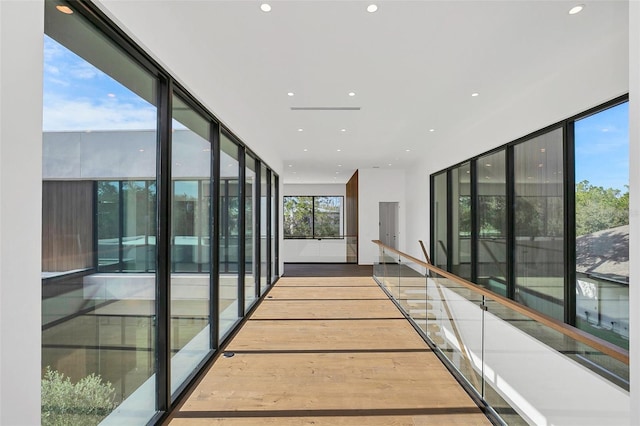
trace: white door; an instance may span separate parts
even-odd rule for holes
[[[398,222],[399,214],[399,202],[379,202],[379,240],[387,246],[397,249],[398,231],[399,226]]]

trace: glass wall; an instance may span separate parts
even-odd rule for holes
[[[153,424],[174,402],[179,393],[230,332],[244,312],[238,298],[244,282],[239,280],[239,260],[245,258],[247,304],[256,301],[256,233],[259,228],[263,249],[259,258],[265,269],[276,271],[277,239],[277,176],[257,157],[246,156],[240,141],[232,142],[230,134],[222,135],[218,152],[218,122],[167,73],[108,22],[91,2],[44,1],[45,6],[42,187],[42,424]],[[257,212],[258,174],[262,180],[260,216]],[[265,271],[262,292],[272,283]],[[215,260],[212,251],[220,251]]]
[[[451,269],[456,275],[469,280],[471,279],[471,187],[471,172],[470,163],[466,163],[451,170],[452,194],[451,222],[453,227],[453,239],[451,247]]]
[[[250,307],[254,300],[256,300],[257,273],[258,271],[255,264],[256,259],[255,231],[254,227],[257,222],[256,209],[257,198],[256,194],[258,188],[257,184],[256,159],[248,155],[246,156],[245,179],[245,276],[244,280],[245,284],[245,308]]]
[[[626,349],[629,338],[629,171],[628,98],[624,96],[556,124],[463,163],[432,175],[431,196],[432,239],[431,244],[435,264],[504,296],[509,297],[537,311],[577,327]]]
[[[477,251],[478,255],[477,268],[477,283],[484,286],[497,293],[506,296],[507,292],[507,199],[506,176],[506,149],[501,151],[478,158],[476,162],[477,178],[477,202],[476,217],[478,229],[478,235]]]
[[[625,348],[629,346],[629,163],[628,150],[629,142],[628,103],[626,102],[584,118],[575,122],[575,215],[576,237],[576,326]]]
[[[238,227],[240,187],[238,184],[240,175],[239,164],[239,148],[224,132],[221,136],[221,149],[220,172],[221,173],[219,206],[220,210],[220,228],[219,243],[220,249],[219,304],[220,320],[219,329],[221,338],[227,333],[239,318],[239,303],[238,299],[240,281],[238,271],[238,265],[240,254],[239,225]]]
[[[564,250],[563,131],[559,128],[514,146],[515,200],[514,214],[515,222],[515,299],[533,309],[564,321],[564,279],[565,273]]]
[[[268,176],[269,172],[265,165],[261,165],[260,170],[260,254],[260,293],[264,294],[267,289],[270,282],[268,269],[270,249],[269,230],[268,226],[269,221],[270,205],[268,202],[269,195],[268,190]]]
[[[433,227],[432,260],[433,264],[443,269],[448,269],[448,244],[447,231],[448,223],[447,182],[447,171],[433,176],[432,212]]]
[[[157,107],[158,83],[155,77],[133,60],[78,13],[66,14],[56,10],[56,2],[46,2],[44,52],[43,200],[42,303],[42,424],[96,424],[116,410],[143,425],[156,413],[156,367],[155,292],[156,274],[155,239],[157,210],[156,197]],[[124,283],[121,277],[123,271],[134,272]],[[126,400],[135,396],[135,408]],[[90,392],[95,398],[81,398]]]
[[[279,237],[278,218],[279,212],[278,181],[278,177],[272,173],[271,178],[270,192],[271,206],[271,233],[270,237],[271,243],[271,269],[270,267],[271,275],[271,281],[272,283],[276,281],[279,275],[278,270],[278,261],[277,254]]]
[[[211,168],[211,127],[209,122],[174,93],[172,103],[172,149],[171,252],[172,273],[170,278],[171,292],[170,312],[171,316],[171,390],[172,394],[184,382],[208,353],[211,347],[209,328],[211,324],[209,313],[210,259],[211,196],[210,192]]]

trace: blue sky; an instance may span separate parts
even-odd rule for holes
[[[108,76],[49,37],[45,35],[44,46],[44,96],[43,131],[86,130],[141,129],[156,129],[156,108]]]
[[[628,103],[624,103],[575,122],[575,173],[576,183],[587,179],[592,185],[618,189],[623,193],[628,191],[625,187],[629,182],[629,164]]]

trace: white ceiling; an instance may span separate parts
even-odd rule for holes
[[[456,136],[463,127],[471,127],[533,90],[561,68],[583,63],[583,58],[628,38],[628,2],[620,1],[378,1],[377,13],[366,12],[367,1],[271,1],[272,12],[261,12],[259,1],[136,1],[102,0],[103,9],[121,24],[261,157],[278,169],[281,163],[284,183],[345,183],[357,168],[407,168],[436,148],[457,150]],[[360,110],[321,111],[293,111],[291,107],[356,107]],[[576,3],[586,4],[584,11],[574,16],[567,13]]]

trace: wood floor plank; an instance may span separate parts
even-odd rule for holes
[[[389,300],[351,298],[352,295],[374,295],[381,291],[371,278],[326,278],[332,285],[313,284],[309,279],[282,278],[270,293],[275,299],[265,299],[225,349],[233,357],[220,357],[171,418],[170,425],[228,424],[233,425],[452,425],[485,425],[490,423],[416,332]],[[293,298],[301,292],[312,295],[311,300]],[[346,299],[337,300],[336,294]]]

